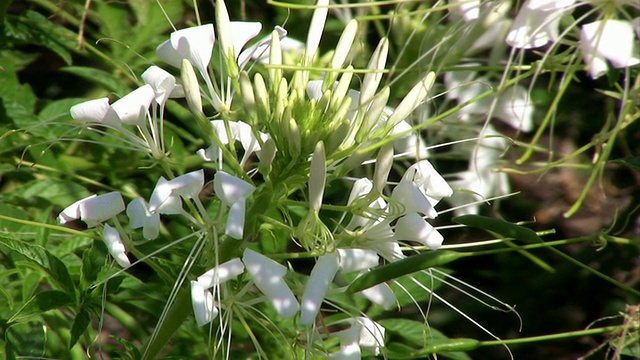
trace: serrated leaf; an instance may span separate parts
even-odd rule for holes
[[[26,243],[18,240],[14,240],[4,237],[0,237],[0,244],[4,245],[10,249],[15,251],[44,269],[60,287],[70,294],[75,294],[75,286],[64,263],[62,261],[45,249],[39,246]]]
[[[124,85],[122,81],[110,73],[94,68],[70,66],[62,68],[63,71],[79,76],[91,82],[112,92],[114,92],[122,96],[130,92],[130,89]]]
[[[52,290],[38,293],[34,296],[17,312],[7,321],[10,323],[19,322],[32,315],[42,313],[51,310],[74,305],[74,299],[64,292],[56,290]]]
[[[82,278],[84,282],[87,286],[95,281],[104,264],[105,260],[104,254],[95,247],[91,247],[83,252],[82,259],[82,267],[81,272]]]
[[[73,323],[70,333],[70,337],[69,344],[68,348],[71,349],[77,342],[79,338],[86,330],[91,321],[91,317],[88,311],[82,309],[76,316]]]

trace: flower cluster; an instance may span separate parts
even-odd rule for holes
[[[335,296],[347,289],[334,281],[339,273],[356,279],[383,264],[400,261],[418,251],[438,249],[445,238],[426,220],[437,217],[436,205],[454,192],[429,161],[426,144],[407,118],[429,98],[436,74],[428,72],[394,108],[388,105],[391,88],[381,85],[389,48],[388,39],[382,39],[371,55],[359,89],[351,89],[355,70],[350,63],[358,27],[356,19],[348,22],[325,71],[318,73],[311,71],[326,18],[328,0],[320,0],[303,50],[296,41],[286,41],[286,30],[277,26],[270,35],[246,45],[263,29],[258,22],[230,22],[223,0],[216,2],[216,27],[210,24],[175,31],[157,49],[158,58],[181,71],[179,80],[155,65],[142,74],[144,85],[110,105],[107,98],[80,103],[71,109],[72,117],[79,122],[105,126],[104,134],[118,134],[160,164],[166,175],[159,177],[148,199],[135,196],[126,207],[129,229],[142,229],[143,241],[158,241],[165,221],[181,216],[210,250],[185,260],[207,271],[196,277],[187,266],[194,317],[199,326],[230,320],[229,316],[267,302],[256,314],[275,309],[275,318],[269,321],[293,321],[307,351],[316,352],[327,346],[321,354],[333,358],[359,358],[362,350],[378,356],[384,345],[384,328],[348,305],[343,307],[346,317],[332,324],[349,327],[333,334],[324,334],[316,323],[324,303],[335,304]],[[197,151],[204,168],[175,177],[163,134],[164,106],[170,97],[184,96],[207,146]],[[110,253],[123,268],[131,265],[125,252],[135,250],[136,238],[119,223],[116,216],[126,209],[121,194],[117,192],[81,200],[64,210],[60,216],[61,223],[78,217],[92,227],[112,218],[117,228],[104,224],[103,238]],[[325,189],[344,185],[343,179],[375,157],[374,179],[363,177],[355,180],[348,199],[341,200],[342,217],[334,231],[325,222]],[[388,283],[380,283],[356,294],[387,310],[398,302]],[[395,154],[417,162],[408,168],[398,183],[390,189],[388,178]],[[282,260],[300,256],[314,263],[308,276]],[[290,74],[282,68],[286,51],[299,55],[298,68]],[[263,238],[277,230],[277,251],[265,246]],[[220,83],[210,64],[213,53],[221,57]],[[504,94],[505,112],[514,111],[513,94]],[[212,193],[204,178],[213,172]],[[520,121],[529,127],[525,109]],[[265,71],[250,71],[263,65]]]

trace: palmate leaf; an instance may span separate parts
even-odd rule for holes
[[[73,282],[65,264],[58,258],[42,247],[17,240],[12,239],[4,236],[0,236],[0,243],[10,249],[15,251],[23,256],[30,261],[38,265],[46,271],[51,277],[54,282],[68,294],[73,297],[76,292],[75,285]]]
[[[59,25],[56,24],[37,12],[29,10],[19,16],[9,16],[6,21],[5,34],[8,38],[21,43],[44,46],[52,51],[62,58],[66,64],[71,64],[72,61],[70,51],[74,49],[76,45],[75,40],[76,34]]]
[[[66,293],[58,290],[51,290],[38,293],[25,303],[22,308],[11,317],[7,322],[12,323],[21,322],[25,319],[33,315],[56,309],[63,307],[72,306],[74,303],[74,299]]]

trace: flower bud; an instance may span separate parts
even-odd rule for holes
[[[189,108],[195,114],[197,118],[204,117],[202,109],[202,101],[199,84],[198,80],[192,65],[187,59],[183,59],[181,69],[181,77],[185,94]]]

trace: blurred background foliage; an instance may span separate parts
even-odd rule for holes
[[[118,140],[84,130],[72,122],[67,110],[82,100],[106,96],[116,99],[141,83],[139,76],[149,65],[159,62],[154,51],[173,29],[196,24],[194,3],[177,0],[149,1],[1,0],[0,11],[0,216],[55,225],[57,214],[70,203],[94,193],[119,189],[129,200],[139,194],[148,196],[161,172],[142,155],[118,146]],[[149,268],[139,264],[108,283],[107,289],[88,286],[107,275],[103,266],[107,253],[100,241],[79,234],[65,238],[50,229],[2,219],[0,228],[0,352],[13,356],[84,359],[87,345],[103,342],[97,353],[107,357],[139,358],[140,341],[149,335],[172,284],[163,284]],[[545,167],[546,163],[572,153],[602,135],[618,102],[597,92],[616,83],[617,79],[606,78],[593,81],[579,74],[558,106],[556,121],[538,142],[544,149],[523,165],[515,165],[532,136],[501,127],[514,141],[506,155],[510,161],[512,188],[520,193],[482,211],[509,221],[529,221],[536,231],[556,230],[545,241],[581,239],[558,247],[578,261],[631,287],[640,290],[640,159],[640,125],[634,120],[620,136],[601,177],[592,185],[580,211],[569,219],[562,216],[577,200],[592,170],[591,159],[601,144],[569,161],[576,166]],[[572,359],[588,355],[597,358],[640,357],[638,330],[638,296],[604,280],[549,251],[537,250],[533,253],[553,269],[549,272],[515,252],[477,257],[456,261],[447,272],[515,307],[519,315],[492,310],[452,286],[439,286],[440,295],[503,339],[544,335],[610,325],[630,324],[630,333],[572,337],[510,346],[515,359]],[[462,33],[465,23],[447,23],[445,10],[422,17],[430,2],[400,6],[386,2],[384,6],[370,4],[363,16],[355,66],[365,67],[369,54],[383,35],[391,38],[388,82],[394,103],[408,91],[420,75],[429,70],[440,72],[458,64],[471,37]],[[262,21],[265,32],[277,25],[285,26],[291,37],[304,41],[312,11],[268,5],[261,1],[241,0],[227,2],[231,19]],[[201,164],[194,151],[203,146],[190,113],[175,101],[168,105],[167,131],[171,139],[172,167],[183,172]],[[448,336],[491,340],[486,333],[435,299],[429,309],[429,325]],[[206,343],[197,339],[195,323],[186,323],[171,342],[166,355],[206,354]],[[554,96],[549,90],[557,79],[547,72],[535,82],[536,124],[540,123]],[[337,10],[329,18],[321,46],[323,53],[333,50],[343,25]],[[443,230],[445,245],[487,239],[486,233],[468,229]],[[455,172],[467,164],[448,149],[434,151],[434,161],[443,172]],[[455,140],[444,124],[437,124],[423,132],[430,145]],[[474,359],[505,359],[510,355],[502,346],[486,346],[467,354]],[[188,244],[177,246],[173,255],[163,259],[167,271],[180,268],[179,258],[191,248]],[[196,3],[203,23],[214,22],[213,4],[204,1]],[[190,229],[176,220],[162,230],[176,238]],[[509,49],[498,44],[484,55],[489,59],[502,57]],[[444,102],[436,98],[427,111],[433,115],[447,110]],[[331,189],[327,196],[343,203],[346,189]],[[409,320],[422,321],[410,306],[399,315]],[[444,357],[464,360],[468,356],[461,353],[444,353]],[[437,223],[451,224],[451,215],[442,215]],[[147,243],[144,252],[151,252],[161,245]],[[502,72],[488,70],[486,75],[499,79]],[[389,336],[409,337],[401,328]],[[234,336],[245,338],[239,325]],[[439,80],[436,91],[447,91]],[[106,310],[101,307],[103,297],[108,299]],[[243,352],[241,348],[233,350],[239,358]],[[100,321],[103,332],[96,333]]]

